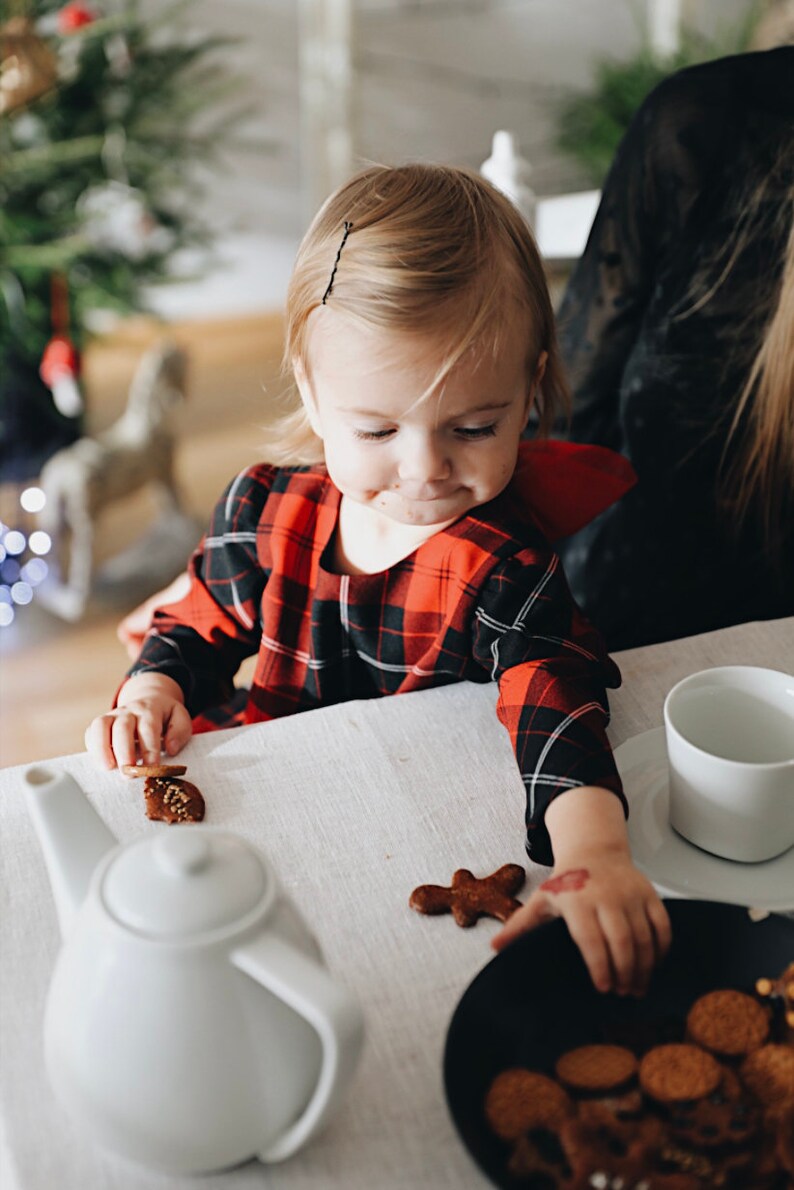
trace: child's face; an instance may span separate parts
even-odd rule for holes
[[[490,353],[463,359],[446,378],[441,389],[421,399],[443,362],[443,354],[433,337],[363,327],[343,314],[326,307],[315,313],[310,334],[308,371],[296,368],[297,381],[313,427],[322,439],[328,475],[344,496],[404,525],[427,526],[447,524],[498,495],[507,485],[515,468],[520,437],[529,416],[534,388],[527,377],[527,334],[519,331],[506,337],[505,347],[496,358]]]

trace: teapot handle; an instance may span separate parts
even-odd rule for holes
[[[258,1157],[265,1163],[281,1161],[292,1155],[321,1128],[335,1108],[358,1062],[363,1041],[363,1015],[357,1002],[348,991],[335,983],[323,966],[273,933],[263,934],[230,953],[233,964],[281,999],[308,1022],[318,1034],[322,1045],[322,1065],[317,1085],[302,1115]]]

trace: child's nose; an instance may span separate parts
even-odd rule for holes
[[[399,473],[402,480],[427,483],[441,481],[449,477],[451,470],[451,463],[441,444],[431,436],[423,436],[406,443],[399,462]]]

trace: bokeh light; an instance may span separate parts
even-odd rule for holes
[[[36,557],[30,560],[22,566],[21,573],[21,578],[34,586],[42,582],[47,575],[49,569],[47,563],[41,558]]]
[[[41,511],[44,507],[46,503],[46,496],[44,492],[40,487],[32,486],[25,489],[21,494],[19,499],[21,507],[27,512],[34,513]]]
[[[33,597],[33,590],[29,583],[22,581],[17,581],[11,588],[11,596],[14,602],[20,605],[26,605],[30,603]]]
[[[21,571],[21,566],[17,558],[6,558],[0,566],[0,577],[4,583],[10,585],[19,579]]]
[[[13,528],[0,520],[0,630],[13,624],[18,609],[34,602],[36,593],[35,588],[47,577],[50,567],[41,557],[51,551],[53,544],[50,534],[40,529],[35,529],[28,534],[24,518],[25,530]],[[35,514],[46,506],[46,495],[42,488],[31,484],[21,492],[18,498],[21,508],[28,514]]]
[[[9,555],[16,555],[20,554],[24,551],[26,544],[26,539],[24,534],[18,530],[9,530],[5,536],[4,544],[6,550]]]
[[[52,544],[50,536],[45,532],[41,530],[35,530],[30,536],[28,544],[30,549],[34,554],[43,555],[50,551]]]

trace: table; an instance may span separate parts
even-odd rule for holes
[[[448,883],[454,868],[465,866],[482,875],[507,862],[527,863],[523,848],[524,797],[507,734],[495,718],[495,687],[461,684],[432,691],[331,707],[275,722],[195,737],[184,754],[189,774],[208,798],[207,822],[237,832],[261,848],[321,942],[330,970],[357,993],[366,1009],[367,1035],[364,1056],[344,1105],[325,1132],[287,1164],[268,1167],[254,1162],[222,1175],[193,1179],[157,1175],[101,1152],[74,1130],[52,1096],[43,1069],[41,1021],[50,972],[59,946],[55,913],[39,848],[23,803],[22,766],[0,770],[0,1185],[6,1190],[250,1190],[476,1190],[487,1185],[457,1138],[446,1108],[442,1082],[442,1057],[448,1020],[468,983],[493,956],[488,943],[498,923],[482,920],[473,930],[459,930],[449,917],[423,918],[408,909],[408,894],[420,882]],[[663,696],[673,683],[697,669],[741,662],[794,671],[794,618],[739,627],[615,655],[625,678],[621,689],[611,694],[613,745],[661,723]],[[84,754],[42,763],[71,772],[116,835],[124,842],[163,828],[144,819],[140,784],[96,769]],[[530,865],[525,896],[549,870]]]

